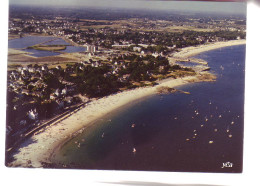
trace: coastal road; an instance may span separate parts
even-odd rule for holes
[[[75,113],[84,107],[84,105],[88,103],[89,102],[83,102],[70,108],[66,111],[42,123],[41,125],[37,126],[37,127],[25,132],[24,134],[21,134],[20,139],[16,141],[14,145],[7,150],[7,152],[11,154],[16,150],[18,150],[21,145],[21,144],[34,135],[38,134],[42,132],[49,127],[57,124],[64,120],[74,113]]]

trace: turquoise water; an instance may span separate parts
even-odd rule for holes
[[[32,49],[26,49],[26,48],[37,44],[52,45],[71,45],[68,43],[60,38],[51,37],[43,36],[28,36],[23,38],[13,39],[8,41],[8,47],[11,48],[24,50],[24,51],[32,53],[31,56],[39,57],[43,57],[60,55],[61,53],[58,52],[44,51]],[[62,52],[69,53],[78,52],[83,52],[87,49],[86,48],[77,46],[66,46],[66,49],[64,50],[59,51]]]
[[[84,132],[66,143],[55,157],[55,162],[61,163],[73,168],[119,170],[138,170],[161,171],[209,172],[242,172],[243,134],[244,85],[245,51],[245,45],[229,47],[203,53],[197,56],[197,57],[208,61],[213,73],[217,75],[217,82],[202,82],[178,87],[178,89],[190,92],[190,95],[179,93],[164,95],[156,95],[131,104],[108,115],[102,118],[91,127],[87,128]],[[225,162],[231,162],[234,166],[227,168],[221,168]]]

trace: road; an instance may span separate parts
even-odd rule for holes
[[[50,127],[59,123],[63,120],[67,118],[74,113],[75,113],[84,107],[88,102],[83,102],[70,108],[61,114],[58,115],[44,122],[35,128],[31,129],[28,129],[28,131],[25,131],[23,135],[22,133],[19,138],[14,144],[14,145],[7,150],[7,154],[11,154],[18,150],[21,145],[21,144],[34,135],[35,135],[42,132],[49,127]]]

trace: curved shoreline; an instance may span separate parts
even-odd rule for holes
[[[131,102],[147,96],[155,94],[158,87],[163,86],[167,86],[172,88],[178,86],[190,83],[204,81],[200,79],[201,75],[197,75],[193,76],[188,76],[183,78],[173,79],[169,79],[165,80],[158,85],[153,87],[138,88],[122,92],[98,99],[86,104],[83,108],[72,114],[69,117],[55,125],[47,127],[44,132],[38,134],[33,136],[26,141],[22,148],[19,149],[20,152],[14,155],[14,159],[17,159],[11,163],[10,162],[10,166],[33,167],[42,167],[41,162],[51,163],[50,158],[54,154],[56,149],[75,134],[79,131],[84,128],[91,127],[97,119]],[[204,50],[199,50],[199,53],[204,52],[210,50],[214,50],[206,47],[199,47],[199,49],[204,48]],[[187,53],[191,55],[195,55],[193,51],[190,48],[183,57],[187,57]],[[226,47],[226,45],[217,45],[216,48]],[[232,45],[238,45],[236,42]],[[30,143],[30,141],[34,141],[34,143]]]
[[[202,45],[196,46],[194,48],[194,46],[183,48],[177,53],[174,54],[173,57],[180,58],[188,58],[194,56],[203,52],[204,52],[221,48],[238,45],[242,45],[246,44],[246,40],[242,39],[244,40],[233,40],[220,42],[210,43]]]
[[[85,107],[79,110],[68,117],[64,120],[55,125],[48,127],[42,132],[33,136],[29,139],[25,141],[23,145],[21,145],[25,147],[19,149],[19,153],[14,155],[15,161],[9,165],[15,167],[19,166],[26,167],[32,166],[33,167],[42,167],[41,161],[42,162],[50,163],[50,157],[54,152],[57,147],[67,139],[72,137],[74,133],[80,131],[83,127],[87,128],[92,126],[95,120],[131,102],[145,97],[156,93],[159,86],[166,86],[173,87],[178,86],[189,83],[195,81],[199,81],[197,76],[188,76],[181,79],[170,79],[164,82],[159,85],[153,87],[139,88],[122,92],[112,95],[98,99],[86,104]],[[30,140],[36,142],[30,144]]]
[[[55,165],[55,156],[58,151],[75,137],[80,134],[84,132],[86,129],[91,128],[99,121],[100,117],[98,118],[97,118],[91,122],[88,123],[79,130],[72,133],[72,134],[69,138],[65,139],[62,141],[56,146],[53,149],[49,156],[49,161]],[[152,94],[148,95],[147,95],[135,100],[130,102],[130,101],[126,104],[123,105],[119,107],[114,109],[103,115],[101,116],[103,117],[107,117],[109,114],[109,117],[112,113],[112,115],[119,110],[126,107],[130,106],[130,105],[140,101],[147,98],[148,97],[152,95]]]

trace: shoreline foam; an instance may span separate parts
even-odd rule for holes
[[[190,83],[203,81],[199,79],[200,75],[196,75],[194,76],[188,76],[183,78],[173,79],[169,79],[162,81],[159,85],[152,87],[137,88],[132,90],[129,90],[98,99],[86,104],[85,107],[70,115],[69,117],[55,125],[46,128],[44,132],[38,134],[33,136],[24,142],[27,145],[23,145],[24,147],[20,148],[18,153],[14,155],[15,161],[9,164],[10,166],[33,167],[42,167],[41,162],[51,163],[50,159],[56,149],[67,139],[72,137],[76,132],[85,127],[89,127],[99,118],[131,102],[147,96],[155,94],[157,90],[156,89],[161,86],[167,86],[171,88]],[[226,44],[218,44],[217,46],[207,47],[198,47],[200,52],[199,53],[209,50],[211,50],[222,47],[231,46]],[[194,47],[186,51],[185,57],[189,56],[194,55],[193,48],[195,51]],[[34,141],[34,143],[29,143],[30,141]],[[234,45],[238,45],[235,41]],[[232,42],[229,42],[230,45]]]

